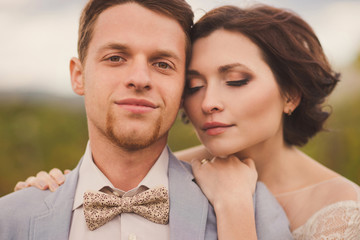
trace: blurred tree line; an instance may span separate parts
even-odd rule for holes
[[[42,170],[48,171],[54,167],[62,169],[74,168],[84,152],[88,137],[84,106],[81,98],[69,98],[18,96],[7,97],[0,95],[0,197],[12,191],[17,181],[22,180]],[[333,113],[326,125],[328,131],[322,132],[315,137],[302,150],[325,165],[343,175],[356,183],[360,185],[360,95],[359,90],[350,97],[344,96],[331,103]],[[195,134],[190,124],[184,126],[179,116],[170,133],[169,140],[169,146],[174,151],[199,144]],[[360,70],[360,56],[354,65]],[[359,71],[353,81],[359,82]]]

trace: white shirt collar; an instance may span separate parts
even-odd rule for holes
[[[79,177],[74,201],[73,210],[81,206],[83,202],[83,194],[87,191],[91,190],[94,191],[98,191],[107,186],[115,189],[113,185],[107,178],[99,169],[95,164],[93,160],[90,146],[90,142],[88,142],[83,158],[79,171]],[[169,152],[166,146],[158,159],[144,178],[135,189],[141,186],[144,186],[148,188],[153,188],[161,186],[168,188],[168,166]],[[129,191],[133,191],[134,189]]]

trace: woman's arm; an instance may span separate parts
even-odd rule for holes
[[[252,196],[255,190],[257,175],[254,162],[250,159],[240,160],[234,156],[226,158],[215,158],[210,161],[200,160],[193,160],[192,165],[195,178],[204,193],[214,207],[217,219],[218,236],[220,240],[223,239],[257,239],[256,232],[254,209]]]
[[[60,169],[54,168],[48,173],[44,171],[40,171],[36,176],[32,176],[28,177],[25,181],[21,181],[17,182],[16,187],[15,185],[14,191],[16,191],[32,186],[36,187],[42,190],[50,189],[51,191],[55,191],[58,187],[64,183],[65,179],[64,174],[70,173],[70,170],[65,170],[63,174]],[[207,151],[203,145],[198,146],[194,147],[175,152],[174,155],[179,159],[183,161],[191,162],[192,159],[212,158],[211,154]]]
[[[64,175],[71,171],[66,169],[63,174],[60,169],[54,168],[48,173],[44,171],[40,171],[36,176],[32,176],[28,177],[25,181],[21,181],[17,182],[16,187],[15,185],[14,191],[16,191],[32,186],[36,187],[42,190],[50,189],[51,191],[55,191],[58,187],[64,183],[65,179]],[[194,147],[175,152],[174,155],[180,160],[189,162],[193,159],[212,158],[211,154],[207,151],[203,145],[198,146]]]

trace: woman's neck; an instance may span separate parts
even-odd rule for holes
[[[280,192],[285,191],[290,188],[297,184],[294,180],[294,172],[296,172],[299,167],[299,162],[301,162],[302,155],[301,152],[294,147],[289,146],[284,143],[284,141],[275,141],[270,142],[265,142],[257,145],[244,151],[234,154],[241,159],[247,157],[252,158],[255,162],[256,168],[258,172],[258,180],[263,182],[269,189],[274,195]]]

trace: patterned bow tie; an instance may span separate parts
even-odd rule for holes
[[[135,213],[153,222],[161,224],[167,224],[169,220],[169,201],[168,192],[165,187],[159,187],[161,188],[150,189],[131,197],[125,197],[121,198],[117,196],[112,195],[101,192],[84,192],[84,214],[88,228],[92,231],[105,224],[121,213]]]

